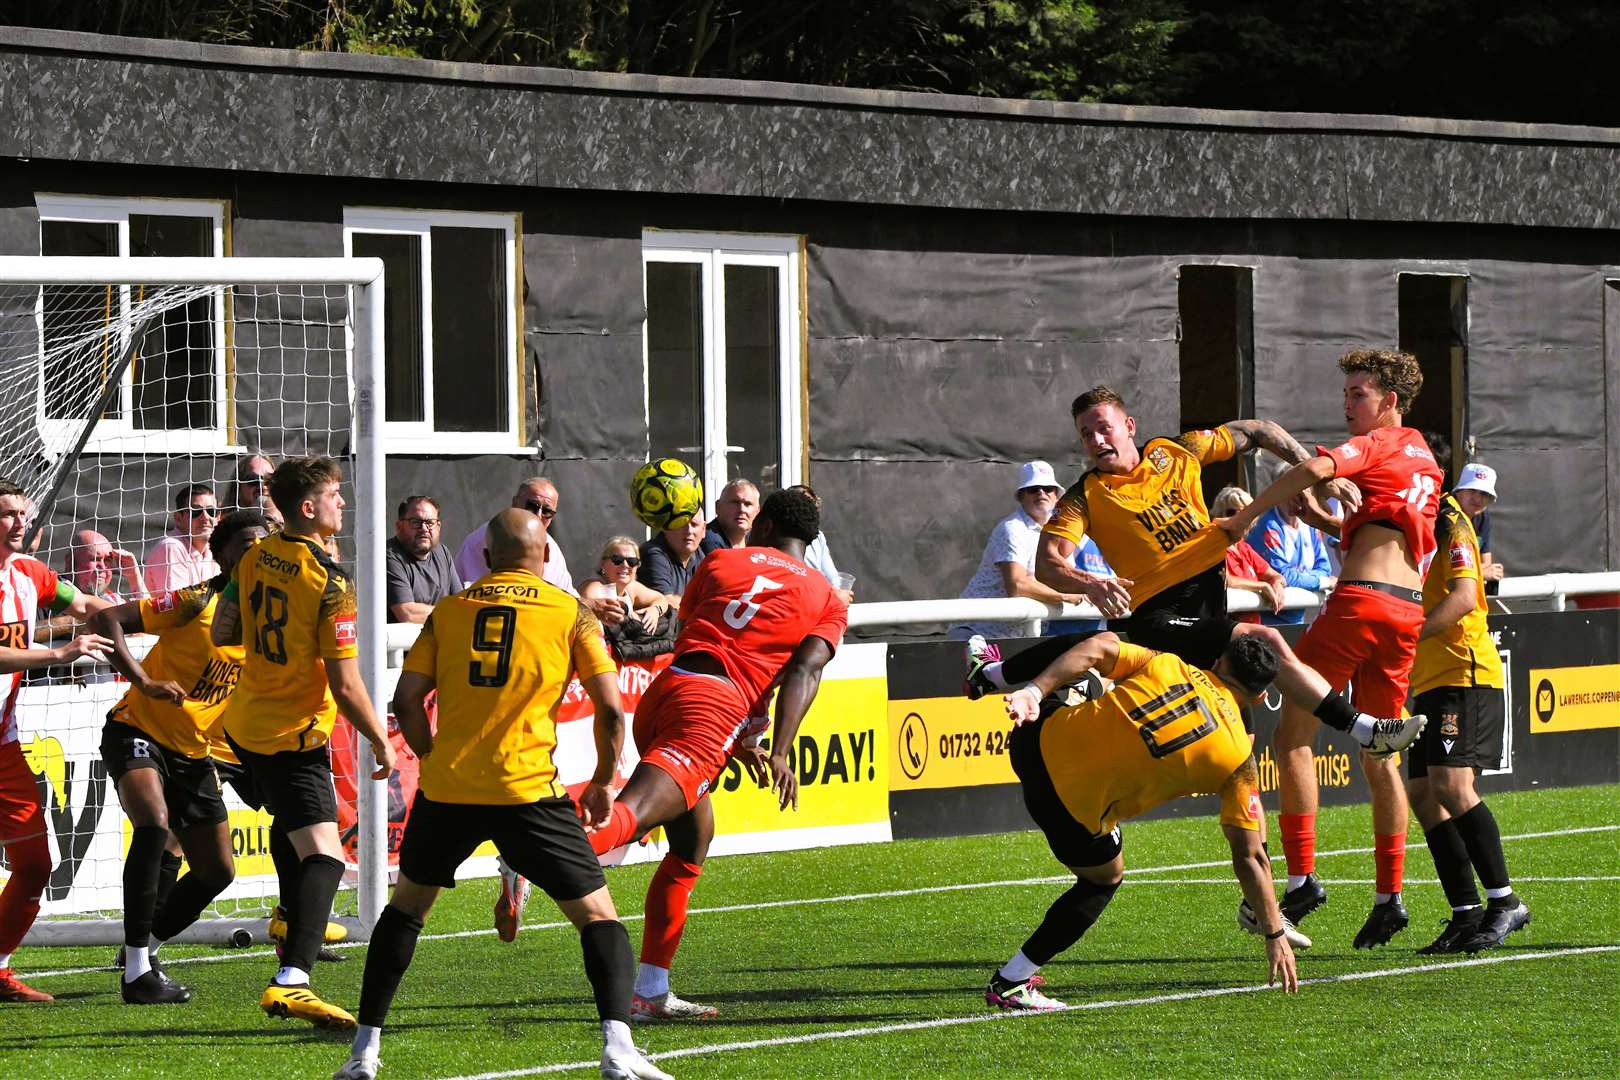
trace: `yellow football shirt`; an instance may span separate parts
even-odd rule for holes
[[[356,599],[353,584],[322,547],[309,538],[274,533],[261,540],[240,559],[232,583],[241,612],[245,655],[237,689],[230,697],[224,720],[225,730],[243,748],[261,754],[305,750],[327,744],[337,712],[327,680],[324,660],[352,658],[357,654]]]
[[[1229,459],[1235,451],[1229,430],[1223,426],[1217,429],[1184,433],[1176,438],[1151,438],[1144,444],[1137,468],[1120,476],[1089,469],[1062,497],[1042,532],[1060,536],[1076,544],[1089,533],[1116,575],[1132,580],[1131,601],[1134,608],[1169,587],[1223,562],[1229,538],[1212,523],[1201,490],[1201,465]]]
[[[1227,783],[1253,752],[1234,697],[1218,679],[1173,655],[1122,644],[1110,678],[1116,683],[1112,691],[1093,701],[1057,710],[1046,719],[1040,735],[1042,755],[1056,792],[1075,820],[1098,836],[1109,832],[1120,820],[1132,818],[1174,798],[1197,793],[1221,793],[1221,823],[1249,830],[1259,829],[1258,790],[1246,782]]]
[[[1480,574],[1481,558],[1478,541],[1472,522],[1451,494],[1447,494],[1438,505],[1435,530],[1436,552],[1423,582],[1423,606],[1427,615],[1447,596],[1452,582],[1465,577],[1476,580],[1476,604],[1460,621],[1418,643],[1410,679],[1412,695],[1442,686],[1476,686],[1500,688],[1504,685],[1503,664],[1487,625],[1488,601]]]
[[[172,680],[186,689],[186,700],[180,705],[148,697],[132,686],[111,711],[108,718],[137,728],[168,749],[191,758],[212,757],[233,762],[235,758],[221,736],[220,721],[230,695],[238,681],[244,651],[241,646],[214,647],[210,639],[210,629],[217,603],[217,592],[206,582],[139,601],[139,610],[144,630],[160,637],[142,661],[142,667],[154,681]]]
[[[524,569],[493,572],[461,592],[439,600],[404,662],[403,669],[432,679],[437,690],[437,716],[433,750],[421,761],[420,790],[437,802],[495,805],[522,804],[567,795],[553,764],[557,715],[572,672],[585,679],[616,670],[597,619],[580,601]]]

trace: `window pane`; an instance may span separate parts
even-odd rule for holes
[[[385,265],[384,307],[385,311],[385,418],[389,421],[420,422],[426,419],[423,371],[422,324],[421,237],[412,235],[354,233],[352,237],[353,254],[357,257],[378,257]]]
[[[508,400],[508,307],[512,295],[506,278],[505,231],[477,228],[432,227],[433,389],[435,431],[510,431]]]
[[[165,430],[215,427],[216,302],[212,297],[201,297],[182,307],[166,311],[144,328],[133,367],[135,428]],[[133,214],[129,216],[130,256],[203,257],[213,255],[213,222],[209,218]],[[141,299],[142,287],[132,289],[132,300]]]
[[[702,268],[699,264],[652,262],[646,264],[648,398],[650,457],[677,456],[702,473],[702,373],[705,326],[702,305]]]
[[[45,416],[55,419],[82,418],[89,414],[103,386],[103,378],[86,379],[82,360],[76,365],[68,359],[70,343],[88,338],[100,340],[77,348],[79,357],[92,350],[100,360],[104,378],[106,367],[117,361],[107,328],[120,309],[119,291],[111,286],[42,286],[45,359]],[[41,221],[41,250],[44,255],[108,256],[117,255],[117,225],[103,222]],[[120,403],[115,396],[106,414],[109,418],[119,416]]]
[[[726,335],[726,410],[729,444],[744,448],[727,456],[727,479],[746,477],[767,491],[781,485],[780,378],[781,361],[780,322],[780,271],[773,267],[729,265],[724,268],[724,303]]]

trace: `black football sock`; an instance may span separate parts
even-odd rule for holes
[[[628,935],[622,923],[616,920],[598,920],[589,923],[580,931],[585,970],[592,987],[599,1018],[604,1021],[618,1021],[628,1024],[631,997],[634,986],[636,963]]]
[[[124,910],[124,938],[126,950],[147,948],[153,924],[161,867],[161,862],[168,836],[167,827],[149,825],[134,827],[123,870]]]
[[[359,1024],[381,1029],[384,1024],[393,999],[413,956],[417,941],[424,924],[421,920],[389,904],[379,917],[368,945],[358,1013]]]
[[[323,854],[314,854],[302,861],[295,894],[297,898],[289,918],[289,928],[283,951],[282,965],[308,972],[313,968],[321,945],[334,898],[344,871],[344,862]]]
[[[1118,888],[1118,884],[1104,886],[1081,880],[1049,906],[1042,923],[1023,945],[1022,952],[1033,963],[1044,967],[1053,958],[1074,945],[1098,919]]]
[[[1459,834],[1489,899],[1496,903],[1517,902],[1512,892],[1498,825],[1487,805],[1482,800],[1468,811],[1454,819]]]
[[[1347,699],[1335,692],[1330,692],[1313,711],[1313,715],[1331,729],[1349,733],[1357,718],[1358,712]]]
[[[230,878],[216,879],[191,871],[184,875],[175,885],[168,900],[157,914],[151,930],[158,941],[168,941],[194,923],[206,908],[230,883]]]
[[[1467,849],[1457,827],[1456,819],[1449,818],[1436,827],[1425,831],[1425,838],[1446,897],[1454,911],[1480,905],[1480,899],[1475,884],[1474,872]]]
[[[182,857],[165,850],[162,856],[154,912],[161,912],[173,891],[183,863]]]
[[[1003,680],[1009,688],[1019,687],[1033,680],[1048,666],[1071,648],[1098,632],[1092,631],[1084,633],[1058,636],[1042,640],[1008,659],[1002,661],[1001,672]]]
[[[278,882],[278,904],[283,910],[284,918],[290,922],[297,899],[297,885],[301,874],[299,858],[285,831],[278,824],[273,822],[270,831],[269,852]]]

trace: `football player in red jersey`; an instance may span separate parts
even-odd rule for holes
[[[591,834],[592,846],[600,854],[640,838],[653,828],[664,825],[670,849],[648,886],[642,951],[631,1013],[634,1020],[713,1018],[718,1010],[678,999],[669,989],[669,969],[683,932],[689,898],[715,830],[709,789],[731,755],[737,755],[762,787],[769,782],[783,808],[797,804],[797,781],[787,754],[819,687],[821,672],[843,639],[849,612],[822,575],[804,564],[805,547],[820,531],[820,514],[810,494],[790,488],[766,497],[749,533],[747,547],[711,551],[687,587],[680,610],[681,628],[671,665],[654,680],[637,708],[632,731],[641,760],[614,804],[608,822]],[[758,746],[742,746],[749,716],[762,715],[772,689],[776,689],[775,728],[768,757]]]
[[[1221,523],[1234,538],[1241,538],[1259,514],[1335,476],[1353,481],[1363,494],[1360,506],[1341,523],[1325,518],[1312,503],[1312,523],[1338,534],[1343,561],[1338,586],[1296,647],[1296,655],[1337,687],[1352,684],[1355,707],[1378,716],[1397,715],[1405,700],[1418,637],[1423,624],[1422,581],[1435,549],[1435,519],[1444,474],[1420,433],[1402,423],[1422,385],[1422,372],[1414,356],[1397,351],[1351,350],[1338,361],[1344,376],[1344,414],[1351,438],[1286,471],[1248,507]],[[1275,741],[1280,770],[1281,828],[1289,874],[1283,912],[1296,922],[1325,901],[1326,893],[1314,876],[1315,819],[1319,797],[1311,741],[1315,731],[1310,714],[1286,703]],[[1372,793],[1376,876],[1374,908],[1353,943],[1357,949],[1384,944],[1409,921],[1400,897],[1408,820],[1406,795],[1393,757],[1362,752],[1362,765]],[[1424,717],[1410,718],[1420,731]]]

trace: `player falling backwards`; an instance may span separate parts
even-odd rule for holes
[[[1416,358],[1397,351],[1353,350],[1341,357],[1344,415],[1350,439],[1291,468],[1222,525],[1234,541],[1244,536],[1258,515],[1328,480],[1350,480],[1360,491],[1359,506],[1340,523],[1309,507],[1313,523],[1339,535],[1342,564],[1338,585],[1297,645],[1296,654],[1338,689],[1351,684],[1356,708],[1384,716],[1403,709],[1418,637],[1424,621],[1422,582],[1435,550],[1434,521],[1443,475],[1422,435],[1402,423],[1424,381]],[[1318,800],[1310,715],[1292,698],[1286,701],[1276,737],[1281,810],[1280,827],[1289,872],[1283,911],[1297,922],[1326,901],[1326,893],[1315,877],[1315,822]],[[1390,755],[1362,752],[1361,761],[1372,795],[1375,867],[1374,907],[1352,943],[1357,949],[1385,944],[1409,922],[1401,897],[1408,812],[1397,764]]]
[[[122,998],[130,1004],[169,1004],[190,1001],[190,989],[169,979],[155,957],[160,945],[192,924],[210,902],[234,879],[235,867],[220,780],[211,759],[228,697],[238,681],[243,655],[242,646],[214,647],[209,634],[218,599],[243,553],[268,534],[268,521],[260,510],[231,512],[215,528],[208,544],[222,572],[210,581],[96,612],[89,625],[112,641],[111,662],[133,684],[110,712],[102,734],[101,753],[132,829],[123,869],[124,931]],[[159,902],[169,834],[176,836],[191,868]],[[125,633],[154,633],[159,639],[140,661],[129,652]]]
[[[1512,887],[1497,822],[1474,785],[1478,770],[1500,764],[1505,726],[1503,663],[1488,627],[1480,545],[1471,521],[1494,497],[1472,488],[1453,491],[1440,500],[1436,521],[1436,555],[1423,581],[1424,618],[1411,674],[1414,709],[1434,718],[1408,755],[1410,801],[1417,813],[1444,892],[1453,912],[1439,938],[1418,951],[1427,955],[1474,951],[1495,946],[1530,921],[1530,911]],[[1442,462],[1448,457],[1433,436],[1428,441]],[[1485,892],[1485,907],[1474,884],[1476,872]]]
[[[1304,716],[1312,715],[1376,752],[1394,752],[1416,739],[1423,719],[1399,720],[1399,703],[1382,713],[1359,713],[1334,691],[1333,685],[1295,655],[1274,627],[1238,623],[1227,616],[1223,557],[1231,539],[1209,519],[1202,494],[1201,467],[1257,446],[1293,463],[1309,458],[1298,442],[1270,420],[1235,420],[1212,430],[1188,432],[1174,438],[1153,437],[1136,446],[1136,422],[1115,390],[1100,385],[1074,399],[1071,411],[1090,468],[1065,493],[1043,531],[1036,569],[1038,579],[1062,592],[1081,592],[1136,645],[1174,653],[1203,670],[1212,667],[1234,637],[1253,635],[1266,642],[1280,659],[1276,685]],[[968,646],[968,695],[975,698],[993,687],[1005,689],[1025,683],[1081,638],[1073,636],[1042,641],[1003,663],[996,648],[975,637]],[[1071,565],[1078,543],[1089,533],[1119,578],[1100,577]],[[1300,917],[1286,896],[1282,908],[1291,924]],[[1256,931],[1252,912],[1240,911],[1240,925]],[[1357,492],[1341,483],[1338,493],[1352,502]],[[1294,943],[1303,948],[1309,941],[1298,935]]]
[[[283,461],[271,477],[269,493],[285,521],[284,532],[266,537],[240,560],[218,603],[210,636],[217,647],[242,642],[246,611],[246,648],[241,675],[224,714],[225,734],[273,818],[272,829],[284,832],[299,861],[291,889],[282,885],[288,928],[281,964],[260,1000],[268,1015],[301,1018],[321,1027],[352,1028],[352,1014],[319,998],[308,985],[344,869],[328,745],[339,708],[357,732],[370,742],[378,763],[374,779],[389,777],[396,755],[374,712],[357,664],[356,602],[353,584],[327,552],[327,542],[341,530],[344,501],[339,491],[342,475],[337,463],[325,457]]]
[[[642,698],[633,721],[640,761],[617,800],[608,823],[590,835],[593,848],[603,854],[664,825],[670,848],[650,882],[632,1016],[638,1020],[714,1017],[718,1010],[682,1000],[670,990],[669,971],[684,928],[689,899],[715,831],[709,789],[731,755],[737,755],[762,787],[768,776],[781,808],[797,804],[797,780],[786,755],[816,694],[823,669],[841,643],[849,611],[822,576],[803,562],[805,548],[820,532],[820,514],[811,496],[800,489],[775,491],[764,500],[744,547],[711,552],[686,588],[680,611],[681,629],[670,666],[657,677]],[[763,716],[773,686],[776,690],[775,725],[768,757],[757,745],[738,747],[752,716]]]
[[[0,844],[9,864],[10,876],[0,894],[0,1002],[51,1003],[53,996],[24,984],[11,969],[11,958],[37,916],[52,870],[45,816],[34,774],[21,748],[15,710],[23,672],[101,653],[111,644],[98,634],[82,634],[57,649],[31,648],[38,610],[81,618],[108,605],[106,601],[80,592],[40,561],[23,553],[33,512],[32,502],[21,488],[8,479],[0,477],[0,686],[4,686],[5,700],[0,709]]]
[[[1065,1005],[1040,991],[1039,969],[1072,945],[1097,921],[1120,885],[1124,869],[1120,823],[1175,798],[1199,792],[1220,792],[1221,824],[1232,852],[1233,868],[1266,942],[1269,980],[1294,993],[1298,985],[1295,959],[1276,899],[1260,830],[1263,822],[1256,766],[1237,702],[1257,700],[1279,669],[1277,657],[1267,644],[1254,636],[1233,637],[1209,671],[1197,669],[1178,657],[1122,643],[1106,631],[1069,648],[1024,687],[1006,695],[1007,712],[1015,725],[1009,744],[1010,761],[1020,781],[1025,804],[1056,857],[1076,875],[1077,883],[1050,906],[1040,926],[992,977],[985,992],[987,1002],[1005,1009],[1052,1010]],[[1099,699],[1075,706],[1060,706],[1052,693],[1073,683],[1091,669],[1113,680],[1113,688]]]
[[[491,839],[508,866],[546,891],[578,931],[603,1033],[602,1076],[670,1080],[631,1045],[629,1025],[634,963],[628,936],[616,913],[602,870],[582,825],[598,825],[608,816],[624,721],[615,668],[596,618],[578,599],[542,580],[548,536],[541,516],[510,508],[490,521],[486,535],[488,573],[470,587],[438,602],[405,660],[392,706],[402,731],[421,761],[421,778],[400,849],[398,882],[368,945],[356,1037],[348,1060],[334,1080],[372,1080],[379,1068],[381,1030],[427,917],[442,889],[455,887],[455,870],[479,845]],[[575,810],[554,765],[557,714],[571,677],[576,672],[594,707],[598,768]],[[426,698],[437,691],[437,731],[426,713]]]

